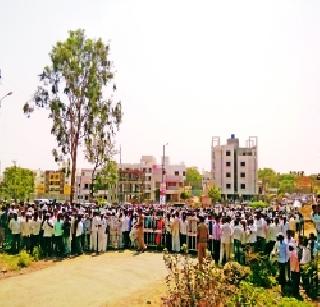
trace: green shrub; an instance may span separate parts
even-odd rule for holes
[[[250,273],[250,268],[248,267],[242,266],[237,262],[227,262],[224,267],[223,272],[224,276],[229,284],[234,285],[239,285],[240,282],[248,277]]]
[[[269,205],[266,203],[261,201],[258,201],[254,202],[250,202],[249,205],[250,207],[255,209],[262,208],[267,208]]]
[[[32,260],[32,257],[24,250],[20,252],[18,258],[18,265],[20,268],[27,267],[31,264]]]
[[[40,248],[38,247],[34,247],[32,255],[34,261],[37,262],[38,262],[41,257],[40,256]]]
[[[16,255],[0,254],[0,269],[3,270],[12,271],[16,271],[19,269],[18,264],[18,258]]]
[[[253,285],[269,289],[273,287],[272,286],[276,284],[274,277],[276,273],[276,268],[274,264],[272,263],[268,257],[259,255],[260,254],[255,254],[249,261],[249,266],[251,270],[250,277],[249,275],[249,280]]]
[[[312,307],[312,304],[304,301],[300,301],[292,298],[282,298],[280,292],[275,290],[271,290],[265,289],[261,287],[256,287],[251,283],[242,281],[240,284],[239,291],[227,302],[227,306],[262,306],[267,306],[292,307]]]

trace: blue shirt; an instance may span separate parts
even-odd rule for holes
[[[279,246],[279,260],[278,258],[279,263],[287,263],[289,260],[289,252],[287,244],[283,241],[282,241]]]

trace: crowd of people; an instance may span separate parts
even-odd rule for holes
[[[243,205],[238,207],[231,205],[200,209],[164,207],[158,205],[124,206],[109,208],[102,208],[87,205],[51,204],[22,204],[3,204],[1,209],[0,224],[0,248],[6,249],[12,253],[17,253],[23,248],[32,255],[36,249],[41,252],[43,257],[67,257],[71,255],[78,255],[84,252],[105,252],[108,248],[117,249],[135,248],[141,253],[147,248],[166,249],[171,252],[193,251],[198,253],[200,265],[206,255],[207,249],[211,254],[214,261],[221,265],[232,258],[242,264],[246,264],[248,253],[253,252],[260,252],[270,257],[276,257],[278,261],[280,274],[279,281],[282,286],[286,283],[287,276],[291,276],[294,284],[298,285],[300,266],[311,262],[317,251],[317,237],[312,232],[308,237],[304,235],[304,216],[295,209],[282,210],[278,208],[254,209]]]

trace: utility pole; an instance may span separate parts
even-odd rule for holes
[[[119,203],[122,203],[122,192],[120,183],[121,179],[121,171],[122,157],[121,146],[120,144],[119,155],[119,167],[118,184],[118,197]]]
[[[161,178],[160,195],[160,204],[166,205],[166,184],[164,180],[165,177],[164,177],[166,169],[165,168],[165,155],[166,145],[168,145],[168,143],[167,143],[163,145],[162,166],[162,174]]]
[[[16,170],[17,172],[16,165],[16,161],[14,160],[12,161],[14,165],[14,199],[15,203],[17,202],[16,193],[17,195],[16,191],[17,193],[16,189],[17,189],[16,183],[17,185],[16,179],[17,181],[17,177]]]

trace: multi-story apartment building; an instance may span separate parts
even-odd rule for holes
[[[63,196],[64,196],[65,186],[65,173],[59,170],[55,171],[49,170],[44,172],[44,190],[46,195],[50,196],[50,198],[54,198],[59,199]]]
[[[258,177],[257,173],[258,169],[258,160],[257,151],[258,147],[257,142],[257,137],[249,137],[246,147],[240,147],[239,140],[233,133],[225,145],[220,145],[220,137],[212,137],[212,176],[215,183],[221,190],[222,197],[229,199],[236,199],[240,198],[245,200],[249,199],[258,194]]]
[[[78,170],[76,174],[75,196],[75,200],[80,203],[84,203],[90,201],[91,190],[92,186],[92,169],[88,168],[83,168]],[[117,184],[112,185],[107,185],[106,189],[95,192],[95,196],[103,200],[108,203],[113,203],[118,201],[117,192]]]
[[[121,202],[131,201],[135,200],[142,201],[159,202],[160,194],[160,188],[162,181],[165,183],[166,202],[176,202],[180,201],[180,196],[183,191],[185,178],[185,164],[177,165],[171,165],[167,156],[165,159],[165,163],[162,165],[158,165],[156,159],[151,156],[144,156],[140,159],[140,163],[133,164],[123,163],[119,165],[119,171],[120,175],[119,182],[119,194]]]

